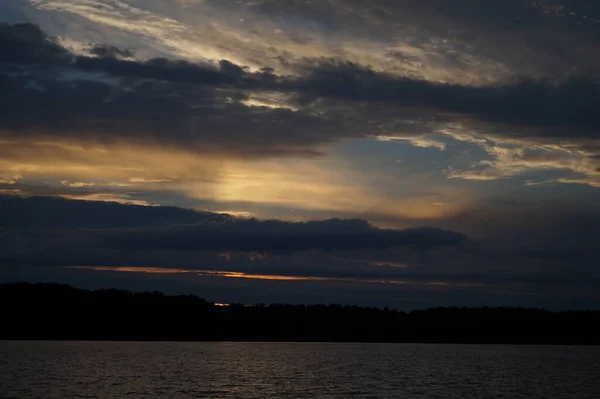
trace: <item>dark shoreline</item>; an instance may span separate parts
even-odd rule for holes
[[[538,309],[512,308],[435,308],[405,312],[367,307],[332,305],[288,305],[282,304],[246,306],[238,304],[227,306],[217,306],[196,296],[167,296],[158,292],[140,293],[118,290],[89,291],[58,284],[0,284],[0,299],[5,306],[0,333],[1,340],[38,341],[218,342],[373,343],[509,345],[600,345],[600,311],[572,311],[554,312]]]

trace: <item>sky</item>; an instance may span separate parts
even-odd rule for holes
[[[600,308],[600,3],[594,0],[452,0],[253,0],[3,0],[0,4],[0,239],[0,281],[55,281],[87,288],[113,287],[196,294],[219,303],[342,303],[410,309],[434,306],[527,306],[560,309]]]

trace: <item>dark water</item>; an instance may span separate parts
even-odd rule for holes
[[[0,398],[7,398],[335,398],[582,398],[600,398],[600,347],[477,346],[368,344],[226,343],[123,343],[93,342],[0,342]]]

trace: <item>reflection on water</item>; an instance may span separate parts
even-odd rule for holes
[[[115,342],[0,342],[0,398],[7,398],[151,398],[497,398],[600,398],[600,347],[491,346],[374,344],[264,343],[137,343]]]

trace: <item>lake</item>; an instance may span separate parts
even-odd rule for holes
[[[367,398],[561,398],[600,398],[600,347],[456,345],[306,343],[157,343],[127,342],[11,342],[0,342],[0,398],[32,398],[55,399],[72,398]]]

